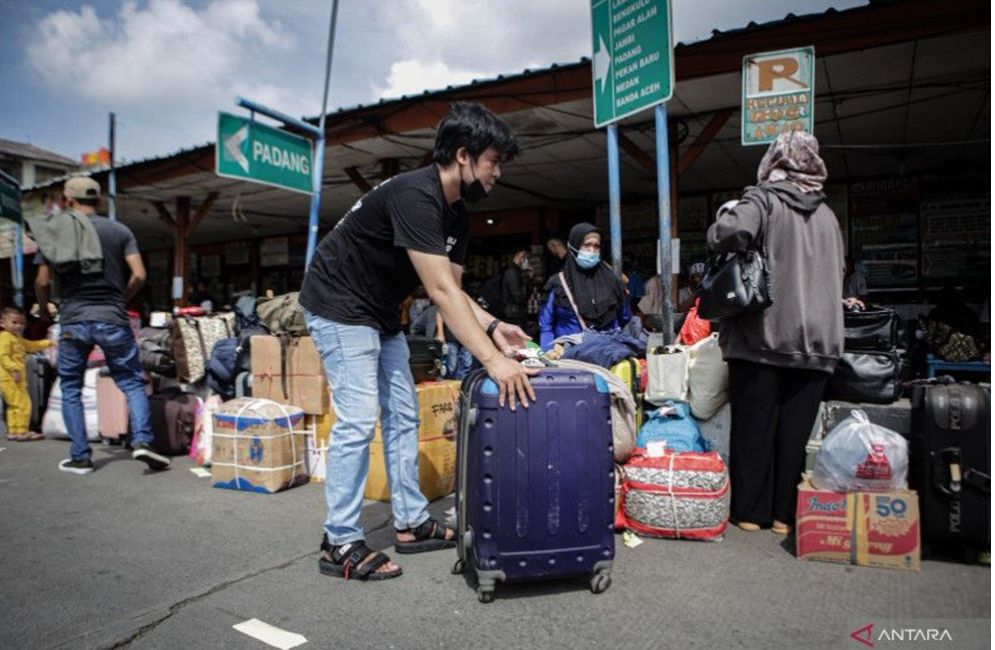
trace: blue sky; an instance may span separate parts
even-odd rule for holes
[[[219,110],[237,112],[233,98],[240,94],[298,117],[320,112],[323,68],[331,0],[89,0],[0,0],[0,138],[28,142],[73,158],[106,144],[108,111],[118,114],[118,160],[131,160],[165,154],[213,140]],[[589,0],[340,0],[329,101],[329,110],[492,76],[590,57]],[[779,18],[790,12],[801,14],[865,4],[860,0],[674,0],[675,39],[687,42],[707,38],[713,28],[728,29]]]

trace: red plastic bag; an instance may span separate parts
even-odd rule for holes
[[[698,314],[699,303],[700,299],[696,298],[688,313],[679,333],[679,340],[682,345],[692,345],[707,337],[711,334],[711,326],[709,321],[699,317]]]

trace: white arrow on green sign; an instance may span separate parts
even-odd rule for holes
[[[312,143],[306,138],[238,116],[221,112],[219,118],[216,151],[216,175],[270,185],[308,194],[312,194],[313,186],[312,168],[313,162]]]
[[[669,0],[591,0],[592,29],[592,63],[594,114],[595,126],[600,127],[669,100],[672,95],[674,84],[672,48],[672,20]]]

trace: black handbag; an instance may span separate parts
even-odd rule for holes
[[[891,404],[901,396],[903,382],[908,372],[908,365],[901,350],[894,350],[886,352],[870,351],[845,352],[841,355],[827,389],[828,399],[860,403],[883,404]]]
[[[699,299],[698,316],[708,320],[729,320],[747,312],[761,311],[773,304],[773,293],[771,289],[769,267],[766,251],[766,216],[770,209],[769,204],[761,212],[761,221],[758,235],[748,250],[724,253],[713,256],[708,263],[698,293]]]
[[[873,305],[868,305],[862,309],[858,308],[844,310],[844,349],[849,351],[868,350],[888,351],[902,346],[903,329],[901,318],[895,310]]]

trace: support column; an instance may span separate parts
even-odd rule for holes
[[[177,281],[179,277],[182,288],[180,299],[173,296],[174,307],[184,307],[188,306],[186,285],[189,273],[189,253],[188,240],[190,225],[190,197],[178,197],[176,201],[176,208],[174,238],[174,245],[173,283],[171,287],[171,295]]]

